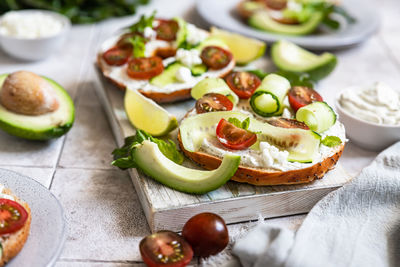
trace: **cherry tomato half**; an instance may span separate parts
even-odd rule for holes
[[[132,54],[132,48],[126,46],[124,47],[113,47],[108,50],[104,53],[103,54],[103,58],[106,62],[108,65],[119,66],[126,64]]]
[[[299,120],[284,118],[273,118],[266,121],[273,126],[284,128],[298,128],[302,129],[309,130],[309,127],[303,122],[297,121]]]
[[[204,95],[199,99],[197,100],[195,106],[197,113],[203,113],[217,111],[229,111],[233,109],[233,103],[224,95],[216,93],[209,93]]]
[[[193,251],[190,245],[185,241],[183,237],[173,232],[169,231],[161,231],[154,234],[147,236],[140,241],[139,247],[142,258],[146,265],[150,267],[158,267],[162,266],[171,267],[183,267],[187,265],[191,260],[193,256]]]
[[[304,106],[316,101],[323,101],[322,97],[319,94],[319,93],[312,89],[304,86],[295,86],[289,90],[288,94],[288,98],[290,105],[293,109],[295,111]]]
[[[127,73],[131,78],[136,79],[149,79],[162,73],[164,69],[163,63],[161,58],[159,57],[150,57],[148,58],[135,58],[131,59],[128,63]]]
[[[287,0],[264,0],[266,5],[268,8],[276,10],[280,10],[284,9],[287,5]]]
[[[217,46],[206,46],[202,51],[200,56],[204,64],[211,69],[221,69],[227,66],[231,61],[233,57],[232,53],[224,49]]]
[[[257,135],[251,132],[240,128],[230,123],[224,119],[221,119],[216,129],[216,133],[217,137],[221,144],[230,149],[237,150],[242,150],[247,148],[254,144],[257,140]]]
[[[156,39],[168,41],[172,41],[176,39],[176,35],[179,29],[179,25],[177,21],[173,20],[168,20],[159,19],[155,20],[160,24],[153,29],[156,31],[157,35]]]
[[[166,58],[173,57],[176,55],[176,49],[172,47],[161,47],[156,50],[155,55],[164,59]]]
[[[28,217],[28,214],[24,207],[18,203],[12,200],[1,198],[0,201],[0,235],[3,235],[13,233],[21,229],[24,225]]]
[[[251,97],[251,96],[261,83],[261,80],[255,75],[251,73],[247,72],[231,72],[225,79],[228,85],[234,93],[238,95],[239,98],[243,99],[247,99]]]
[[[194,216],[187,221],[182,230],[182,235],[189,243],[192,247],[195,255],[203,257],[207,257],[211,255],[215,255],[224,249],[227,245],[229,241],[229,237],[228,230],[224,221],[221,217],[213,213],[201,213]]]

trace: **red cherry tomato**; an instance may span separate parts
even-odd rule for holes
[[[238,95],[239,98],[243,99],[247,99],[251,97],[251,96],[261,83],[261,80],[255,75],[251,73],[247,72],[233,72],[228,75],[225,79],[228,85],[234,93]]]
[[[280,10],[284,9],[287,5],[287,0],[264,0],[266,5],[268,8],[276,10]]]
[[[295,86],[289,90],[288,94],[288,98],[290,105],[293,109],[295,111],[296,111],[300,108],[309,104],[316,101],[323,101],[322,97],[319,94],[319,93],[312,89],[304,86]]]
[[[131,59],[128,63],[127,73],[131,78],[136,79],[149,79],[162,73],[164,69],[163,63],[161,58],[159,57],[150,57],[148,58],[135,58]]]
[[[156,21],[160,24],[154,28],[157,34],[157,39],[162,40],[168,41],[172,41],[176,39],[176,35],[179,29],[179,25],[177,21],[173,20],[169,20],[157,19]]]
[[[228,230],[224,221],[221,217],[213,213],[201,213],[196,215],[187,221],[182,230],[182,235],[189,243],[192,247],[196,256],[207,257],[211,255],[215,255],[224,249],[227,245],[229,241],[229,237]]]
[[[294,119],[282,118],[273,118],[266,121],[273,126],[284,128],[298,128],[306,130],[309,130],[309,127],[303,122],[298,121]]]
[[[119,66],[123,65],[128,62],[129,59],[132,54],[132,49],[126,46],[124,47],[113,47],[108,50],[104,53],[103,54],[103,58],[106,62],[108,65]]]
[[[170,47],[161,47],[156,50],[155,55],[164,59],[166,58],[173,57],[176,55],[176,48]]]
[[[28,214],[24,207],[18,203],[12,200],[1,198],[0,201],[0,235],[10,234],[15,232],[21,229],[24,225],[28,217]]]
[[[200,56],[204,64],[210,68],[211,69],[221,69],[227,66],[231,61],[233,57],[232,53],[222,48],[215,46],[206,46],[202,51]]]
[[[197,100],[195,106],[197,113],[203,113],[217,111],[229,111],[233,109],[233,104],[225,95],[214,93],[209,93],[204,95],[199,99]]]
[[[247,148],[254,144],[257,140],[257,135],[251,132],[240,128],[230,123],[224,119],[221,119],[216,129],[216,133],[217,137],[221,144],[230,149],[237,150],[242,150]]]
[[[148,236],[142,239],[139,245],[140,252],[143,260],[148,267],[159,267],[163,266],[170,267],[183,267],[190,263],[193,256],[193,251],[190,245],[185,241],[183,237],[173,232],[169,231],[161,231],[154,234]]]

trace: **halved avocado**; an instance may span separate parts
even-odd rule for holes
[[[203,194],[215,190],[224,184],[235,174],[240,162],[240,156],[228,154],[224,157],[220,166],[216,169],[212,171],[208,171],[192,169],[179,165],[170,160],[162,154],[156,143],[146,140],[139,144],[138,144],[132,152],[132,156],[138,168],[139,168],[147,175],[167,186],[182,192],[197,194]]]
[[[323,12],[314,12],[311,16],[306,22],[299,24],[291,25],[280,23],[276,21],[271,18],[267,11],[263,10],[259,10],[261,11],[256,12],[249,18],[248,23],[253,27],[266,31],[283,34],[298,35],[305,35],[313,32],[321,22],[323,20],[324,16]]]
[[[0,104],[0,129],[1,129],[10,134],[18,137],[33,140],[46,140],[59,137],[65,134],[72,127],[74,120],[74,114],[75,114],[73,101],[65,90],[56,82],[46,77],[41,76],[53,87],[59,102],[59,108],[53,112],[35,116],[19,114],[8,110]],[[0,91],[5,80],[8,74],[2,74],[0,77]]]
[[[281,40],[275,43],[274,43],[271,49],[271,56],[273,61],[278,68],[282,70],[290,72],[303,73],[308,73],[313,81],[317,81],[325,77],[331,73],[335,67],[337,63],[337,59],[335,55],[327,52],[320,55],[315,54],[308,51],[288,41]]]

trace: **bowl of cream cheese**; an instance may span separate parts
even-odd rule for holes
[[[34,61],[43,59],[49,56],[60,48],[64,40],[66,35],[70,28],[71,24],[68,18],[60,14],[54,12],[43,10],[22,10],[18,11],[11,11],[6,13],[0,17],[0,44],[3,50],[9,55],[22,60]]]
[[[341,120],[345,126],[347,136],[357,145],[369,150],[380,151],[384,149],[397,141],[400,141],[400,91],[392,88],[387,84],[382,82],[377,82],[370,86],[353,86],[341,91],[336,99],[336,108]]]

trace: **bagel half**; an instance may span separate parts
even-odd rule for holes
[[[17,202],[25,208],[28,214],[27,220],[22,228],[16,232],[6,236],[0,237],[2,248],[2,253],[0,261],[0,266],[3,266],[20,252],[24,245],[29,235],[31,222],[31,211],[28,204],[20,199],[16,196],[8,189],[4,189],[2,193],[14,197],[15,201]]]

